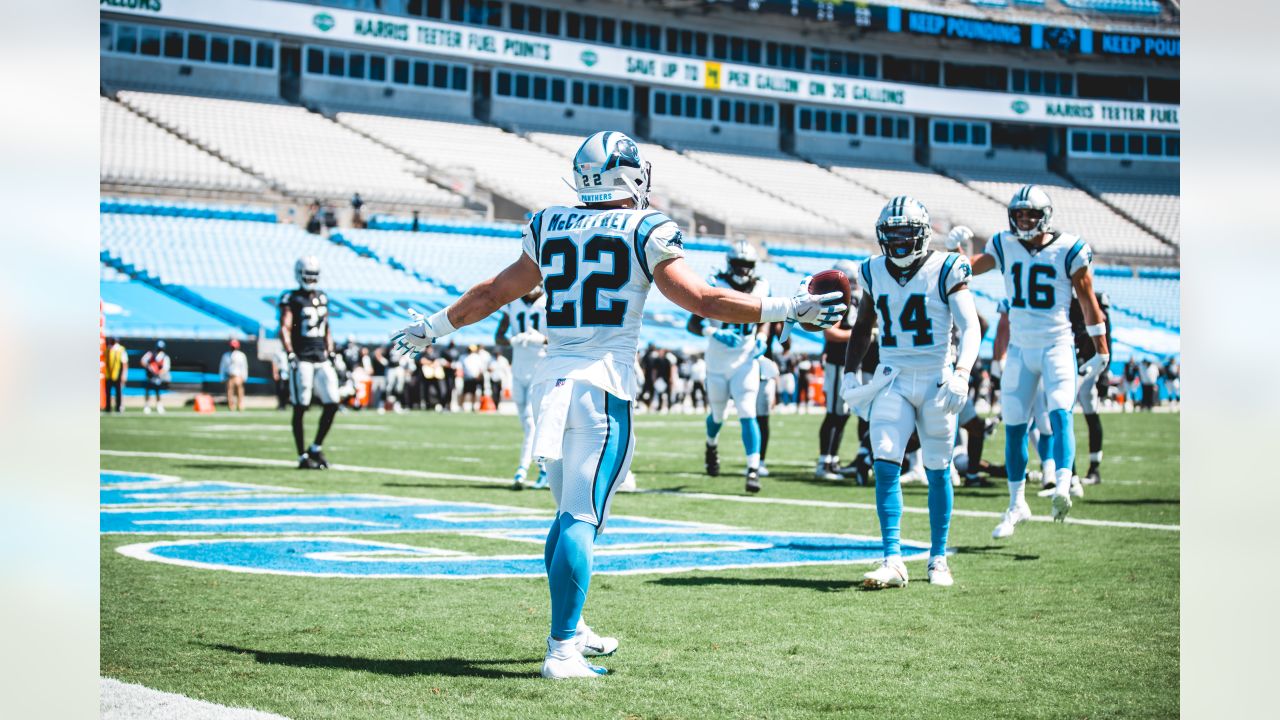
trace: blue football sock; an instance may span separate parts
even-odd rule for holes
[[[1053,441],[1051,450],[1057,469],[1071,469],[1074,452],[1073,421],[1069,410],[1053,410],[1049,414],[1051,424],[1053,428]]]
[[[1046,430],[1041,430],[1038,434],[1036,441],[1037,453],[1042,464],[1047,460],[1053,459],[1052,450],[1053,440],[1056,435],[1049,434]]]
[[[1021,482],[1025,480],[1026,469],[1029,459],[1029,454],[1026,441],[1027,429],[1027,424],[1011,425],[1006,424],[1006,446],[1005,450],[1007,475],[1010,483]]]
[[[949,467],[945,466],[937,470],[925,468],[928,481],[928,504],[931,533],[931,557],[945,555],[953,504],[953,489],[950,479]]]
[[[706,419],[706,423],[707,443],[713,445],[715,444],[719,433],[722,427],[722,423],[715,421],[714,416],[708,415]]]
[[[903,502],[900,484],[901,467],[899,462],[876,460],[874,466],[877,514],[880,522],[885,558],[901,555],[900,542],[900,526]]]
[[[550,565],[549,578],[552,617],[551,636],[557,640],[568,640],[574,636],[590,585],[593,547],[597,527],[564,513],[558,519],[560,533]]]
[[[761,440],[761,435],[758,423],[755,418],[742,418],[740,420],[742,439],[745,451],[747,455],[757,454],[760,452]]]

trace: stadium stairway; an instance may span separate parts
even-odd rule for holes
[[[259,180],[279,199],[288,197],[279,184],[269,177],[264,175],[224,154],[217,149],[186,135],[174,126],[167,123],[161,118],[138,107],[117,96],[107,96],[110,100],[130,112],[202,152],[207,154],[236,169]]]
[[[142,283],[185,305],[200,311],[238,329],[246,335],[257,336],[262,329],[261,323],[252,318],[213,302],[183,286],[165,283],[145,270],[125,262],[104,248],[100,253],[100,262],[127,276],[132,280]]]

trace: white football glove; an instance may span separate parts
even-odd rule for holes
[[[1079,374],[1083,377],[1088,377],[1099,374],[1109,365],[1110,359],[1109,354],[1096,354],[1079,367]]]
[[[789,319],[805,324],[812,324],[824,328],[832,327],[844,316],[848,309],[848,305],[842,301],[842,293],[835,291],[821,295],[814,295],[809,292],[808,287],[812,275],[802,280],[795,295],[791,298],[792,306]]]
[[[842,377],[841,386],[841,398],[852,410],[853,406],[848,399],[852,392],[858,390],[863,384],[859,372],[845,372]]]
[[[436,336],[431,330],[428,318],[412,308],[408,308],[408,314],[415,321],[392,336],[391,343],[394,349],[416,358],[433,342]]]
[[[944,411],[949,414],[958,414],[963,408],[968,399],[969,385],[969,377],[967,373],[953,372],[948,378],[939,384],[939,388],[935,398],[935,403],[943,407]]]
[[[974,236],[972,230],[965,226],[955,226],[949,233],[946,239],[945,244],[946,250],[954,252],[961,248],[962,244],[971,240]]]

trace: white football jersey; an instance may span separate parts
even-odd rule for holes
[[[634,365],[645,302],[652,283],[652,271],[661,261],[684,256],[682,233],[674,221],[655,210],[588,209],[554,205],[536,213],[523,233],[523,252],[541,267],[545,292],[547,356],[539,365],[534,384],[550,379],[567,378],[584,380],[624,400],[631,400],[636,384]]]
[[[972,274],[969,261],[960,254],[930,252],[913,275],[901,281],[894,278],[886,267],[887,259],[884,255],[874,257],[862,263],[860,271],[864,293],[863,302],[871,302],[878,316],[880,364],[905,369],[942,369],[949,361],[952,318],[948,297],[960,285],[968,281]]]
[[[704,319],[704,325],[718,329],[727,328],[742,337],[742,343],[735,347],[731,347],[713,338],[709,338],[706,353],[707,371],[712,374],[723,375],[731,373],[753,358],[755,351],[755,339],[758,323],[725,323],[718,320]],[[770,295],[768,281],[758,277],[749,295],[764,298]],[[733,289],[729,282],[717,275],[711,275],[706,281],[713,287],[722,287]]]
[[[995,234],[987,243],[984,252],[994,258],[1004,278],[1006,294],[1009,302],[1010,342],[1023,348],[1038,348],[1065,342],[1075,342],[1068,314],[1073,293],[1071,275],[1092,262],[1093,252],[1084,240],[1067,233],[1056,234],[1046,245],[1031,251],[1011,233],[1006,231]]]
[[[503,311],[507,318],[508,324],[507,334],[509,338],[531,330],[545,335],[546,330],[545,311],[546,297],[544,293],[531,303],[520,297],[503,307]],[[540,359],[546,356],[546,343],[527,345],[512,345],[512,371],[514,375],[525,376],[532,373]]]

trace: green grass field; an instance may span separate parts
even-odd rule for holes
[[[869,565],[835,565],[595,576],[585,612],[589,623],[623,643],[600,681],[551,683],[539,677],[550,604],[544,579],[346,579],[239,573],[146,562],[114,552],[120,546],[174,538],[164,535],[103,535],[101,547],[101,674],[226,705],[256,708],[294,718],[799,718],[803,717],[1076,718],[1177,717],[1179,707],[1179,419],[1178,415],[1107,415],[1104,485],[1089,488],[1071,518],[1167,526],[1163,528],[1028,522],[1008,541],[991,540],[996,517],[959,515],[952,520],[954,588],[928,586],[923,561],[907,563],[913,581],[905,590],[862,591],[858,581]],[[311,492],[368,493],[552,510],[549,492],[513,492],[494,483],[365,472],[304,472],[219,458],[291,459],[292,445],[285,414],[263,411],[243,414],[104,417],[101,425],[102,469],[299,488]],[[694,416],[638,416],[635,468],[642,489],[679,492],[618,495],[613,513],[757,529],[879,535],[875,510],[857,507],[737,502],[687,496],[691,492],[742,497],[740,445],[732,424],[722,437],[723,476],[701,476],[702,420]],[[325,448],[331,463],[506,478],[515,464],[519,432],[515,418],[419,413],[386,417],[365,413],[340,416]],[[812,479],[819,415],[775,416],[763,497],[872,505],[874,489]],[[479,537],[432,535],[430,546],[488,555],[536,552],[526,545]],[[991,489],[956,491],[956,510],[1000,512],[1008,500],[1003,484]],[[928,544],[928,515],[906,513],[902,536]],[[403,533],[376,538],[412,546],[429,542],[422,534]],[[926,488],[906,486],[906,506],[925,508]],[[1002,432],[987,444],[986,459],[1003,461]],[[1048,501],[1029,493],[1034,512],[1048,514]],[[163,458],[111,453],[122,452],[208,456]],[[1084,423],[1077,418],[1080,452],[1085,450]]]

